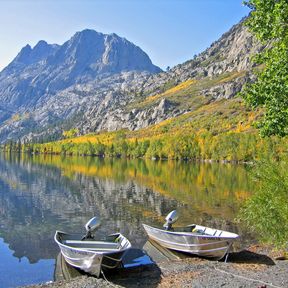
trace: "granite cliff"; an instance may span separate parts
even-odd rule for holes
[[[33,49],[28,45],[22,49],[16,57],[0,74],[0,141],[4,143],[8,139],[34,140],[47,139],[56,139],[61,136],[63,129],[78,128],[81,134],[97,131],[106,130],[110,131],[125,128],[132,130],[143,128],[162,121],[193,110],[197,107],[222,98],[228,99],[236,95],[241,89],[244,83],[253,79],[250,72],[252,65],[249,57],[262,49],[240,22],[232,28],[206,50],[185,63],[180,64],[165,72],[153,64],[147,55],[141,49],[125,39],[120,37],[115,34],[105,35],[92,30],[86,30],[77,33],[69,40],[62,45],[51,45],[41,40]]]

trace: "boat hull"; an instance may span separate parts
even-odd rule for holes
[[[216,260],[219,260],[225,256],[229,251],[234,240],[240,237],[236,234],[224,231],[209,228],[212,235],[207,234],[200,235],[199,233],[187,232],[181,232],[169,231],[152,227],[148,225],[142,224],[149,237],[160,244],[160,245],[169,249],[192,254],[197,255],[203,257],[212,258]],[[226,236],[218,236],[221,232],[225,232]],[[201,226],[197,226],[203,228],[208,228]],[[216,234],[215,231],[221,231]],[[214,233],[217,235],[213,235]]]
[[[131,246],[130,242],[123,236],[119,234],[122,238],[123,244],[123,250],[121,247],[118,252],[114,250],[112,251],[92,251],[91,248],[83,248],[72,247],[64,244],[62,239],[63,235],[70,235],[62,232],[56,231],[55,237],[54,237],[66,262],[72,266],[80,269],[89,274],[99,277],[102,269],[112,269],[116,268],[121,265],[123,255]],[[97,244],[97,241],[94,242]]]

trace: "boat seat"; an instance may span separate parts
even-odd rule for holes
[[[188,225],[188,226],[184,228],[188,229],[184,231],[187,232],[191,232],[196,228],[196,224],[190,224],[192,225]]]
[[[120,248],[121,247],[115,248],[101,248],[85,247],[80,247],[83,249],[92,251],[107,252],[118,252]]]
[[[194,225],[190,225],[185,227],[178,227],[174,228],[174,231],[177,232],[192,232],[193,230],[196,226],[196,224],[192,224]]]
[[[118,243],[109,242],[101,241],[90,241],[72,240],[65,240],[64,239],[63,244],[71,247],[82,248],[82,249],[97,250],[101,251],[105,250],[116,250],[120,248],[120,244]]]

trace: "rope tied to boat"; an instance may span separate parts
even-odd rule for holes
[[[112,287],[117,288],[120,286],[116,285],[118,286],[115,285],[107,279],[102,269],[101,268],[100,272],[102,275],[104,279],[107,283],[109,285]]]

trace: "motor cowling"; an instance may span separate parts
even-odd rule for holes
[[[171,211],[168,215],[167,215],[165,219],[166,221],[164,225],[162,226],[167,230],[172,230],[172,224],[176,222],[178,219],[178,214],[176,210]]]
[[[96,217],[91,218],[87,223],[86,222],[85,228],[88,233],[88,231],[92,232],[97,229],[100,225],[100,222],[98,218]]]
[[[82,239],[82,240],[89,239],[93,239],[94,237],[92,233],[100,226],[100,222],[98,218],[96,217],[91,218],[85,225],[86,233],[86,234]]]

